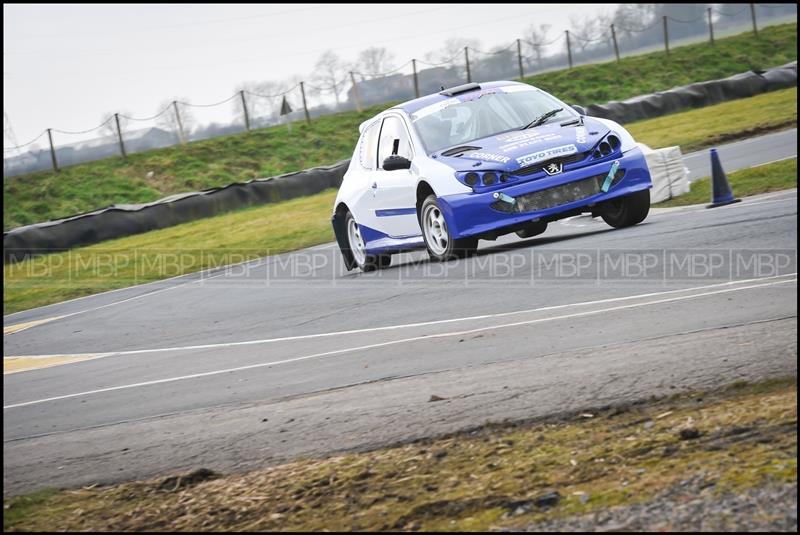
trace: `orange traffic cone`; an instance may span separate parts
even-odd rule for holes
[[[740,202],[740,199],[734,197],[733,193],[721,165],[716,148],[710,150],[711,155],[712,171],[712,203],[706,206],[706,208],[711,208],[725,205]]]

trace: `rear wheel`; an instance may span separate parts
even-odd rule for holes
[[[382,268],[388,267],[391,263],[391,255],[385,254],[378,255],[368,254],[366,249],[365,242],[361,234],[361,230],[350,212],[346,212],[345,223],[350,251],[357,266],[363,271],[367,272]]]
[[[604,205],[601,214],[601,216],[606,223],[615,228],[621,228],[636,225],[645,219],[649,213],[650,205],[650,195],[649,190],[643,190],[629,195],[608,201]]]
[[[451,235],[442,212],[439,206],[435,195],[429,195],[422,204],[419,215],[424,240],[431,259],[438,261],[443,261],[455,258],[461,258],[473,254],[477,250],[478,238],[470,238],[454,239]]]

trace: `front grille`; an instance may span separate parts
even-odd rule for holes
[[[541,171],[548,165],[552,163],[560,163],[563,165],[574,163],[584,159],[589,155],[588,151],[571,155],[551,159],[525,167],[513,172],[514,175],[521,176],[527,176]]]
[[[513,204],[501,201],[497,201],[491,204],[491,208],[508,213],[519,213],[539,211],[590,197],[598,193],[608,173],[604,173],[576,181],[516,197]],[[624,177],[625,169],[618,169],[612,181],[611,186],[616,184]]]

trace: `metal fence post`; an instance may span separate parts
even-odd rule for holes
[[[301,81],[300,86],[305,117],[307,123],[310,124],[310,117],[307,105],[305,92],[304,89],[304,83],[305,82]]]
[[[467,83],[471,83],[471,75],[469,59],[468,51],[468,47],[466,45],[464,48],[465,57],[466,69],[467,79]]]
[[[55,173],[59,171],[52,137],[51,129],[49,127],[47,130],[50,146],[52,165]]]
[[[416,60],[412,58],[413,80],[414,84],[415,98],[419,98],[419,93],[418,78],[416,66]]]
[[[753,3],[750,3],[750,8],[753,27],[753,30],[756,38],[758,38],[758,33],[756,17],[755,8]]]
[[[120,124],[118,112],[113,115],[115,118],[118,135],[121,154],[123,158],[127,157],[126,151],[124,145]]]
[[[521,81],[524,77],[523,66],[521,50],[521,41],[522,40],[518,39],[516,41],[517,45],[518,57],[518,61],[519,75]]]
[[[667,16],[662,17],[663,21],[663,25],[664,41],[666,53],[668,56],[669,54],[668,33],[668,25]]]
[[[710,42],[713,46],[714,42],[713,23],[712,20],[712,10],[709,6],[709,8],[707,8],[708,22],[709,30]]]
[[[350,74],[351,82],[353,86],[355,100],[356,102],[356,107],[358,112],[362,112],[362,106],[360,97],[353,71],[348,74]]]
[[[569,34],[569,30],[565,30],[566,39],[566,43],[568,56],[568,61],[570,70],[573,66],[573,62],[571,50],[571,46]]]
[[[179,136],[181,144],[186,144],[186,139],[177,103],[174,99],[173,105],[177,123],[179,131]]]
[[[240,95],[242,103],[243,108],[244,118],[246,129],[248,131],[250,131],[250,122],[244,92],[244,90],[240,90]]]
[[[621,61],[620,60],[619,50],[618,45],[614,24],[611,24],[611,32],[613,43],[616,59],[617,62]]]

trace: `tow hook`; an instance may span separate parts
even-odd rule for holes
[[[603,193],[608,192],[614,177],[619,167],[619,160],[613,161],[613,163],[611,168],[602,185],[601,190]]]
[[[516,199],[515,198],[505,194],[501,192],[495,192],[493,195],[494,198],[498,200],[509,204],[513,207],[516,201]]]

